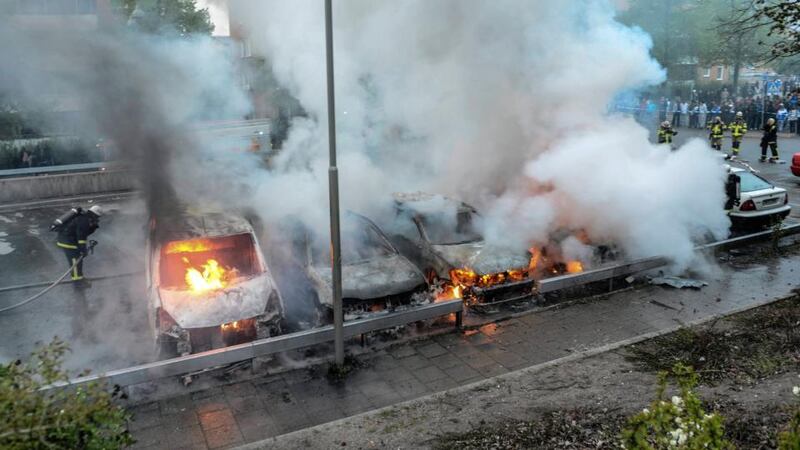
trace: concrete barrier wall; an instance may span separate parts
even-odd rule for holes
[[[45,175],[14,178],[0,178],[0,204],[42,200],[63,197],[97,194],[119,191],[128,191],[135,188],[135,180],[133,174],[126,170],[104,170],[102,171],[60,174]]]

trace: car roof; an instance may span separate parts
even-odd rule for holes
[[[235,214],[218,212],[203,212],[184,210],[180,210],[170,214],[156,217],[156,236],[160,242],[192,239],[206,237],[217,237],[241,234],[254,234],[253,226],[244,218]]]

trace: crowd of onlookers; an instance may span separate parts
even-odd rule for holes
[[[721,117],[722,121],[727,124],[733,121],[737,112],[742,112],[748,128],[752,130],[761,129],[765,121],[771,118],[776,119],[779,132],[784,132],[800,134],[800,88],[791,87],[778,94],[762,96],[758,91],[747,86],[740,91],[739,98],[734,98],[726,88],[713,93],[693,91],[686,98],[678,97],[661,97],[655,100],[645,97],[641,98],[638,105],[617,106],[616,111],[630,113],[641,123],[649,127],[668,121],[675,127],[683,127],[703,129],[717,116]]]

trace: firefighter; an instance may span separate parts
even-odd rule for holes
[[[67,259],[68,263],[71,268],[71,279],[80,287],[90,287],[90,282],[83,277],[83,262],[81,258],[86,256],[88,251],[87,244],[88,236],[92,234],[99,226],[99,219],[102,215],[102,208],[98,205],[94,205],[86,211],[81,211],[71,217],[69,221],[63,224],[58,231],[57,246],[63,250]]]
[[[673,136],[678,134],[678,132],[672,129],[670,122],[666,120],[662,122],[660,127],[657,132],[658,142],[660,144],[671,144],[673,140]]]
[[[747,132],[747,125],[744,120],[742,112],[737,112],[735,117],[735,121],[727,127],[731,130],[732,142],[732,158],[738,157],[740,150],[740,145],[743,137]]]
[[[711,147],[716,150],[721,151],[722,147],[722,142],[724,130],[727,128],[720,117],[721,116],[716,116],[714,119],[707,127],[710,131],[709,138],[711,143]]]
[[[779,159],[777,147],[777,129],[776,120],[773,118],[769,118],[763,128],[763,135],[761,141],[761,153],[760,162],[766,161],[767,157],[766,158],[767,147],[770,147],[772,155],[769,160],[772,163],[776,163]]]

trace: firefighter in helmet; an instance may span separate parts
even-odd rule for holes
[[[777,126],[774,118],[769,118],[763,128],[763,133],[761,141],[761,154],[760,161],[763,162],[768,158],[766,157],[767,147],[770,147],[772,155],[769,160],[772,163],[776,163],[779,159],[777,147]]]
[[[716,116],[710,124],[707,127],[710,131],[709,137],[712,149],[713,148],[716,150],[722,150],[722,143],[723,135],[724,131],[727,127],[719,116]]]
[[[90,283],[84,279],[83,272],[83,258],[88,254],[88,238],[99,226],[99,219],[103,213],[102,209],[99,205],[95,205],[85,211],[79,211],[71,216],[58,230],[58,236],[56,245],[63,250],[67,259],[71,272],[71,278],[78,286],[85,287],[89,287]]]
[[[747,132],[747,125],[743,118],[743,114],[741,111],[736,113],[735,120],[727,127],[730,129],[732,138],[732,157],[738,157],[740,150],[740,145],[743,137]]]
[[[670,121],[663,121],[657,132],[658,142],[660,144],[671,144],[673,140],[673,136],[678,134],[677,130],[672,129]]]

